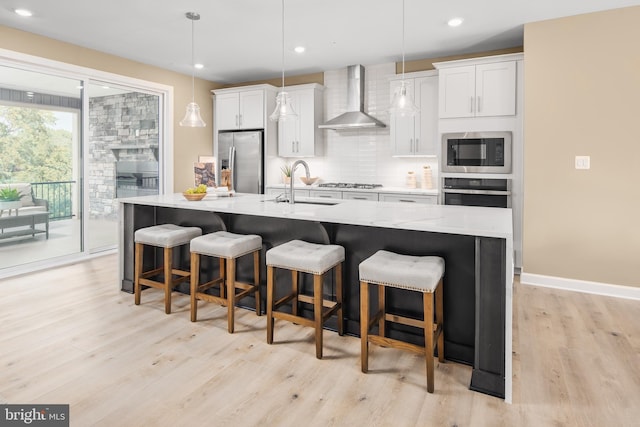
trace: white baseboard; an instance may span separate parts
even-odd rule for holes
[[[526,273],[522,272],[520,276],[520,283],[522,284],[561,289],[607,296],[629,299],[640,300],[640,287],[625,286],[596,282],[586,281],[534,274]]]

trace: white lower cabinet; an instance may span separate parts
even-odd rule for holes
[[[309,193],[310,193],[310,197],[319,198],[341,199],[343,198],[342,196],[342,192],[338,191],[315,190],[314,190],[310,190]]]
[[[355,200],[378,201],[378,193],[372,192],[354,192],[348,191],[350,192],[342,192],[342,199]]]
[[[403,202],[414,203],[433,204],[437,204],[437,195],[416,195],[394,194],[390,194],[380,193],[379,196],[379,201],[390,202]]]

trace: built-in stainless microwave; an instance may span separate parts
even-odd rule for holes
[[[442,134],[442,172],[483,173],[512,173],[512,132],[467,132],[463,133],[454,133]]]

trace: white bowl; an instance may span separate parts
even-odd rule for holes
[[[300,177],[300,179],[303,183],[307,185],[311,185],[316,182],[319,178],[318,177],[314,177],[306,178],[306,176],[304,176]]]

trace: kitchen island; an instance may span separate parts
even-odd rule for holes
[[[444,294],[445,359],[473,365],[470,389],[505,398],[507,402],[511,401],[512,364],[511,355],[513,252],[512,214],[510,209],[342,200],[299,199],[295,205],[274,202],[273,196],[237,194],[232,197],[209,195],[201,201],[187,202],[180,194],[120,199],[120,274],[122,291],[133,292],[133,236],[136,229],[163,223],[201,227],[204,234],[224,229],[231,232],[262,235],[263,243],[261,279],[266,289],[264,251],[295,238],[317,243],[333,243],[345,246],[346,256],[343,270],[345,331],[356,337],[359,333],[359,291],[358,264],[380,249],[412,255],[436,255],[445,258]],[[421,298],[401,289],[390,289],[387,298],[388,311],[406,315],[421,315]],[[423,345],[423,333],[403,325],[389,326],[388,335]],[[201,269],[203,280],[217,274],[217,262],[203,263]],[[151,266],[162,263],[160,251],[146,251],[145,265]],[[238,261],[238,277],[251,276],[251,262]],[[327,277],[324,292],[330,296],[335,294],[334,283]],[[188,267],[189,255],[186,250],[180,253],[180,263]],[[303,290],[312,288],[312,282],[306,278],[301,284]],[[289,275],[282,273],[277,280],[288,280]],[[179,291],[188,292],[188,286],[184,285]]]

